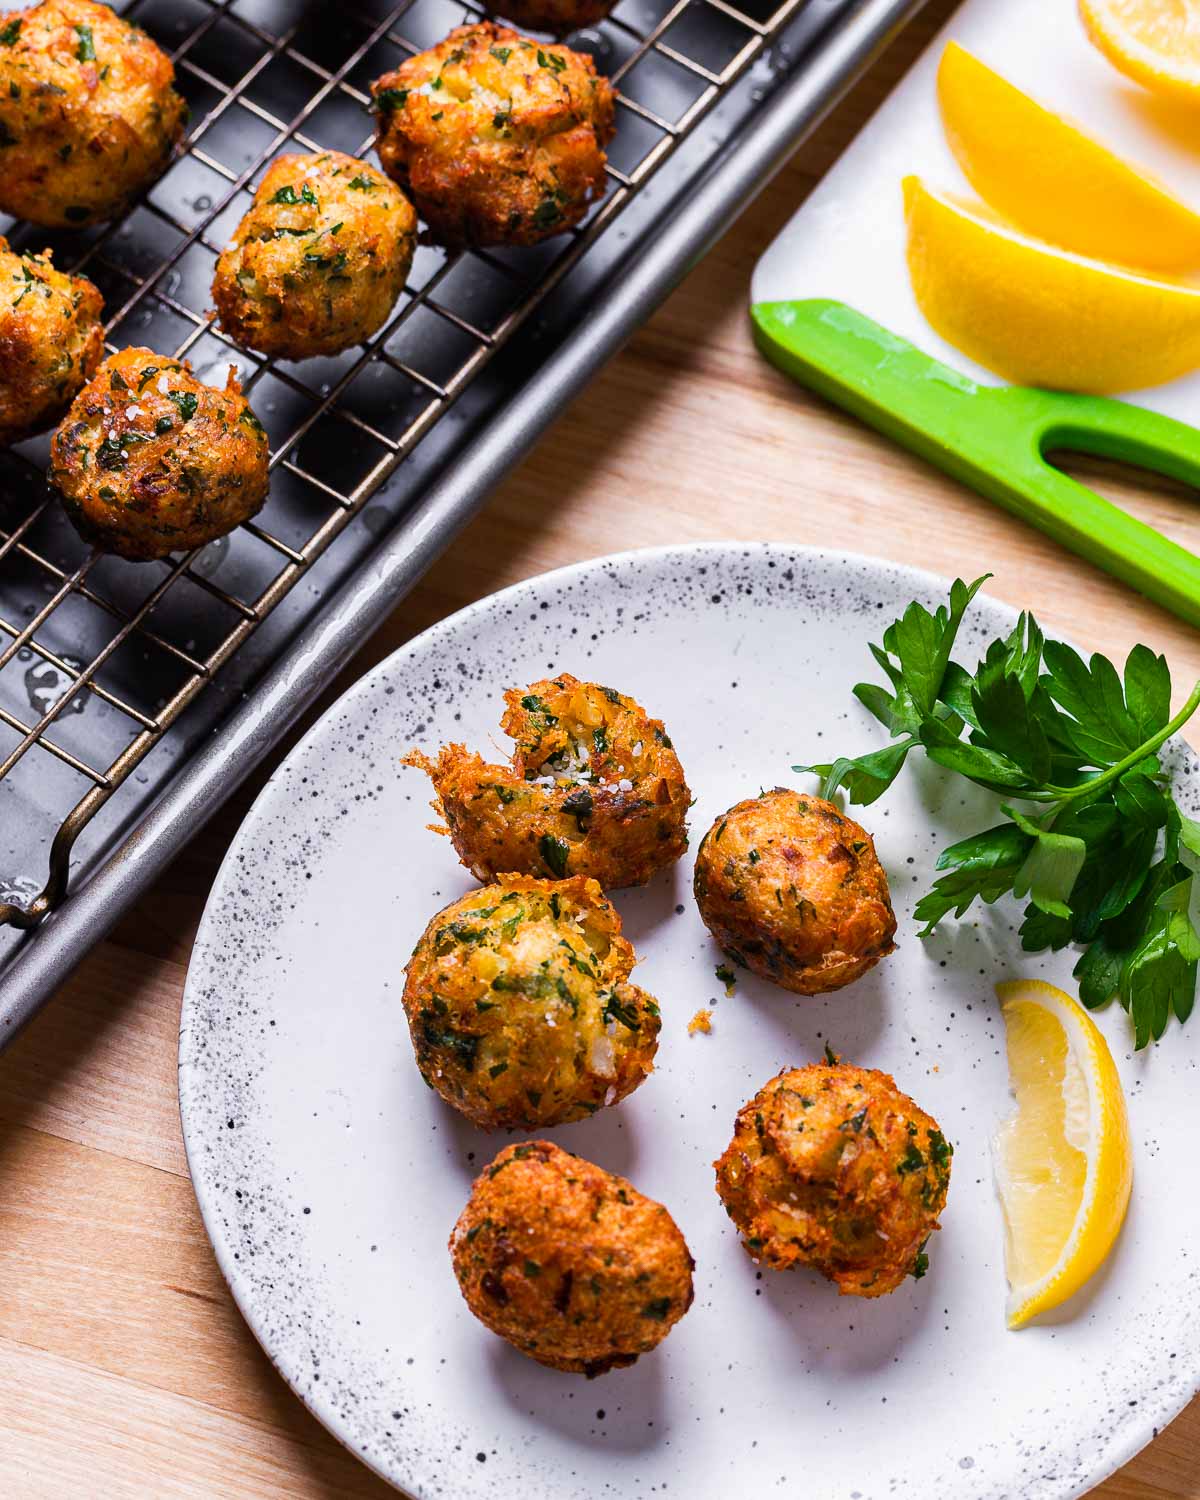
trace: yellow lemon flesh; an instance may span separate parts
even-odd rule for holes
[[[1065,1301],[1083,1286],[1111,1252],[1125,1217],[1132,1184],[1132,1155],[1125,1101],[1117,1071],[1104,1037],[1081,1005],[1061,990],[1041,981],[1023,980],[997,985],[1006,1027],[1010,1084],[1016,1099],[1016,1112],[1001,1125],[995,1140],[996,1180],[1006,1223],[1006,1267],[1010,1288],[1007,1309],[1008,1327],[1015,1329]]]
[[[915,295],[925,318],[948,342],[990,370],[1018,383],[1100,394],[1135,390],[1172,380],[1200,365],[1200,289],[1120,270],[1028,238],[998,220],[985,208],[932,192],[914,176],[903,181],[908,225],[908,263]]]
[[[1149,90],[1193,102],[1200,101],[1200,21],[1190,0],[1080,0],[1079,10],[1088,36],[1114,67]]]
[[[987,204],[1027,234],[1083,255],[1149,271],[1178,272],[1200,265],[1200,215],[1059,116],[1047,110],[952,41],[943,53],[938,72],[938,94],[947,139],[965,175]]]

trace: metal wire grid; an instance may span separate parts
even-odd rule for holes
[[[248,395],[269,376],[307,401],[311,409],[272,446],[270,463],[323,498],[327,513],[303,540],[292,543],[256,521],[241,528],[279,558],[278,568],[256,597],[246,600],[212,582],[196,565],[200,550],[167,562],[153,585],[131,609],[88,581],[102,555],[92,550],[72,570],[58,565],[33,543],[33,531],[52,499],[44,494],[17,524],[0,528],[0,564],[18,557],[48,580],[51,595],[22,627],[0,612],[0,672],[18,655],[27,651],[61,675],[68,685],[32,723],[0,705],[0,719],[18,738],[0,761],[0,783],[33,748],[55,757],[90,784],[60,824],[51,846],[48,881],[30,901],[0,901],[0,923],[32,928],[62,897],[67,889],[71,849],[81,830],[469,384],[747,68],[805,1],[785,0],[759,20],[725,0],[677,0],[645,30],[614,16],[606,24],[625,44],[626,56],[608,73],[617,89],[619,118],[638,120],[650,133],[632,164],[608,166],[609,191],[584,224],[564,239],[531,288],[506,257],[479,252],[437,253],[441,263],[419,284],[410,284],[390,322],[351,358],[327,387],[315,392],[293,371],[250,355],[225,339],[207,314],[195,311],[172,293],[169,275],[194,245],[219,254],[213,234],[222,215],[240,216],[239,199],[279,150],[292,142],[309,151],[324,149],[306,130],[327,99],[344,96],[366,109],[370,97],[348,77],[383,43],[412,56],[430,42],[413,40],[400,29],[422,0],[403,0],[378,19],[351,4],[339,7],[363,27],[363,37],[335,69],[326,68],[299,47],[303,18],[275,35],[233,7],[237,0],[202,0],[206,12],[172,54],[186,94],[189,78],[216,96],[183,149],[226,187],[191,227],[151,197],[140,205],[181,238],[145,275],[132,270],[111,252],[122,222],[107,227],[74,259],[73,270],[113,276],[131,288],[106,323],[106,335],[124,325],[141,303],[166,310],[189,326],[173,355],[184,359],[207,335],[254,370],[243,382]],[[106,665],[132,637],[174,659],[185,675],[173,695],[150,714],[100,680]],[[154,612],[184,577],[231,612],[237,622],[201,657],[155,629]],[[132,737],[122,752],[102,768],[60,742],[50,731],[85,690],[129,720]],[[381,450],[375,462],[345,491],[300,463],[300,442],[327,418],[357,430]],[[418,407],[401,432],[391,435],[341,401],[357,377],[371,363],[389,368],[419,392]],[[465,257],[481,261],[511,285],[510,304],[492,328],[481,327],[439,295]],[[112,621],[111,635],[84,665],[76,665],[39,638],[39,631],[71,597],[85,600]],[[450,330],[463,351],[449,375],[437,380],[388,347],[422,308]],[[692,99],[673,120],[642,103],[620,84],[649,59],[663,59],[694,83]],[[231,169],[204,144],[235,104],[266,127],[270,137],[241,172]],[[272,62],[284,57],[313,82],[308,98],[289,120],[266,108],[248,92]],[[235,26],[259,51],[235,82],[225,81],[190,55],[221,22]],[[695,10],[700,20],[719,16],[734,40],[723,66],[713,68],[691,56],[666,35]],[[352,154],[365,155],[374,136],[368,131]],[[32,477],[41,475],[30,459],[18,455]],[[134,0],[126,15],[142,11],[148,0]],[[484,14],[468,0],[465,20]]]

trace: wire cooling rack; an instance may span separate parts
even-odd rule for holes
[[[334,358],[291,363],[263,359],[227,341],[208,314],[214,260],[248,206],[264,166],[281,151],[335,149],[366,156],[374,135],[367,111],[370,81],[483,11],[445,0],[135,0],[122,11],[147,29],[173,58],[192,121],[182,152],[157,184],[121,219],[98,230],[62,234],[0,221],[15,249],[53,248],[56,266],[88,274],[105,294],[108,348],[142,345],[191,361],[198,376],[220,386],[231,362],[271,440],[271,491],[260,516],[203,549],[156,564],[130,564],[87,548],[45,488],[46,438],[0,456],[0,999],[7,974],[42,938],[35,930],[66,895],[72,873],[122,849],[175,777],[202,753],[347,578],[362,577],[435,476],[462,457],[511,395],[537,378],[552,335],[622,295],[620,267],[669,214],[792,66],[818,54],[820,38],[872,11],[834,72],[847,75],[915,0],[622,0],[610,19],[571,38],[617,86],[617,135],[609,153],[606,193],[577,230],[530,250],[451,252],[422,245],[389,323],[368,343]],[[223,796],[219,764],[211,775],[206,810]],[[537,420],[549,420],[554,392],[542,391]]]

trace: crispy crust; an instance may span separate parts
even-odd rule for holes
[[[339,152],[327,151],[308,155],[288,154],[273,161],[259,184],[252,204],[217,263],[212,289],[222,328],[244,346],[277,357],[293,360],[336,353],[366,340],[384,324],[409,275],[416,241],[416,217],[411,205],[389,179],[368,164]]]
[[[513,870],[533,875],[586,875],[608,889],[644,884],[660,869],[680,858],[687,845],[686,816],[691,798],[678,757],[661,721],[649,718],[639,704],[625,694],[564,674],[507,692],[502,728],[515,742],[511,766],[492,764],[460,744],[444,746],[435,761],[415,749],[402,762],[428,773],[437,792],[434,808],[445,818],[452,841],[464,865],[482,880]]]
[[[70,519],[84,539],[129,560],[149,560],[198,547],[227,532],[258,512],[268,488],[268,438],[245,400],[232,367],[224,391],[202,384],[186,363],[133,347],[108,358],[75,400],[53,437],[48,478],[58,491]]]
[[[102,299],[96,287],[86,277],[69,275],[53,269],[50,253],[17,255],[11,251],[6,240],[0,235],[0,445],[13,444],[53,426],[95,370],[103,354]]]
[[[503,875],[498,883],[470,893],[438,913],[427,926],[409,961],[403,999],[419,1071],[440,1096],[484,1129],[543,1128],[582,1118],[619,1101],[639,1086],[652,1069],[661,1021],[655,1000],[628,980],[636,955],[621,933],[619,917],[595,881],[577,878],[557,882]]]
[[[484,1324],[527,1356],[553,1369],[592,1376],[630,1364],[660,1343],[693,1302],[693,1259],[667,1208],[641,1194],[629,1182],[544,1140],[505,1148],[477,1179],[449,1240],[455,1273],[467,1305]]]
[[[46,0],[32,9],[0,14],[0,209],[47,227],[79,227],[113,217],[164,169],[184,128],[188,107],[173,87],[174,70],[169,59],[145,32],[117,16],[108,6],[85,0]]]
[[[716,819],[697,851],[693,891],[702,917],[719,946],[754,972],[796,993],[813,994],[836,990],[862,976],[893,948],[896,925],[886,879],[869,833],[826,800],[781,788],[741,802]]]
[[[604,190],[604,149],[614,132],[614,97],[610,82],[596,74],[593,60],[564,46],[533,41],[508,28],[489,22],[456,28],[441,44],[408,60],[371,86],[378,127],[377,149],[385,171],[407,191],[436,241],[446,245],[530,245],[574,227]]]
[[[779,1270],[808,1265],[836,1283],[840,1293],[874,1298],[895,1290],[908,1275],[924,1273],[923,1249],[946,1203],[952,1150],[934,1121],[883,1072],[836,1063],[786,1070],[770,1081],[738,1113],[731,1143],[715,1164],[717,1191],[751,1258]]]

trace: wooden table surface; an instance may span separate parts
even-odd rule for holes
[[[0,1495],[10,1500],[144,1500],[148,1497],[376,1497],[394,1493],[339,1447],[288,1391],[241,1321],[213,1260],[187,1176],[176,1105],[176,1026],[189,951],[215,869],[264,775],[216,816],[143,902],[129,914],[0,1063]],[[1087,644],[1121,656],[1139,639],[1166,653],[1184,690],[1200,675],[1200,641],[1194,632],[784,380],[754,355],[744,310],[752,263],[952,7],[935,2],[629,346],[599,376],[359,656],[336,691],[427,625],[483,595],[548,568],[622,548],[695,539],[772,539],[835,545],[968,577],[993,570],[991,591]],[[1200,1498],[1200,1401],[1096,1493],[1108,1500]],[[1093,467],[1089,477],[1181,542],[1200,548],[1200,524],[1191,495]]]

